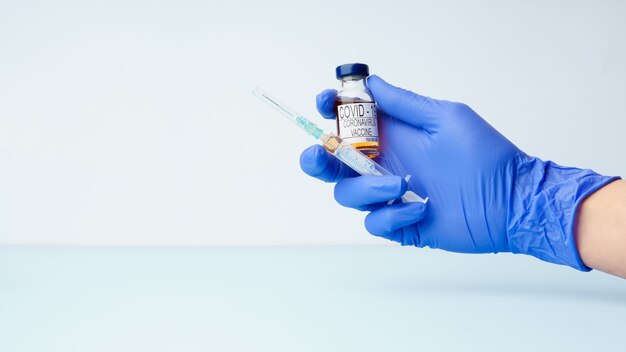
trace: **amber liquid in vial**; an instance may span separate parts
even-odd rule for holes
[[[370,158],[374,158],[379,156],[379,143],[378,138],[380,137],[375,137],[376,141],[359,142],[355,143],[351,143],[351,145],[364,154]],[[341,134],[340,122],[339,117],[339,113],[338,109],[340,105],[359,103],[364,104],[368,104],[375,103],[372,101],[365,100],[343,99],[339,97],[335,100],[335,112],[337,117],[336,119],[337,135],[342,138],[345,138]],[[376,120],[376,129],[378,124]]]

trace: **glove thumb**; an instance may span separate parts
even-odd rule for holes
[[[376,102],[381,110],[392,117],[403,121],[416,127],[428,130],[435,127],[437,112],[440,107],[442,102],[428,97],[423,96],[401,88],[396,87],[388,83],[376,75],[373,75],[368,78],[367,82]]]

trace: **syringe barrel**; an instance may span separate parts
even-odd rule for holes
[[[342,141],[334,151],[333,155],[361,175],[372,175],[376,176],[389,175],[394,175],[371,159],[359,151],[348,142]],[[412,202],[417,202],[426,203],[428,198],[424,199],[412,191],[408,190],[401,198],[403,203]],[[408,182],[410,175],[405,178]],[[393,200],[387,203],[392,204]]]
[[[348,142],[342,141],[334,153],[335,156],[358,173],[362,175],[373,175],[377,176],[386,175],[391,175],[391,173],[374,161],[359,151]]]

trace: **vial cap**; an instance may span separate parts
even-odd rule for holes
[[[336,75],[337,79],[341,79],[348,76],[369,76],[369,69],[368,65],[361,63],[350,63],[348,64],[341,65],[336,68]]]

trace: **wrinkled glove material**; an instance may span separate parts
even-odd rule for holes
[[[520,153],[516,161],[517,167],[513,190],[508,231],[509,245],[511,252],[527,254],[534,256],[542,260],[558,264],[567,265],[582,271],[590,270],[582,261],[576,246],[574,229],[577,210],[584,199],[603,186],[620,178],[600,175],[591,170],[560,166],[550,161],[545,161]]]

